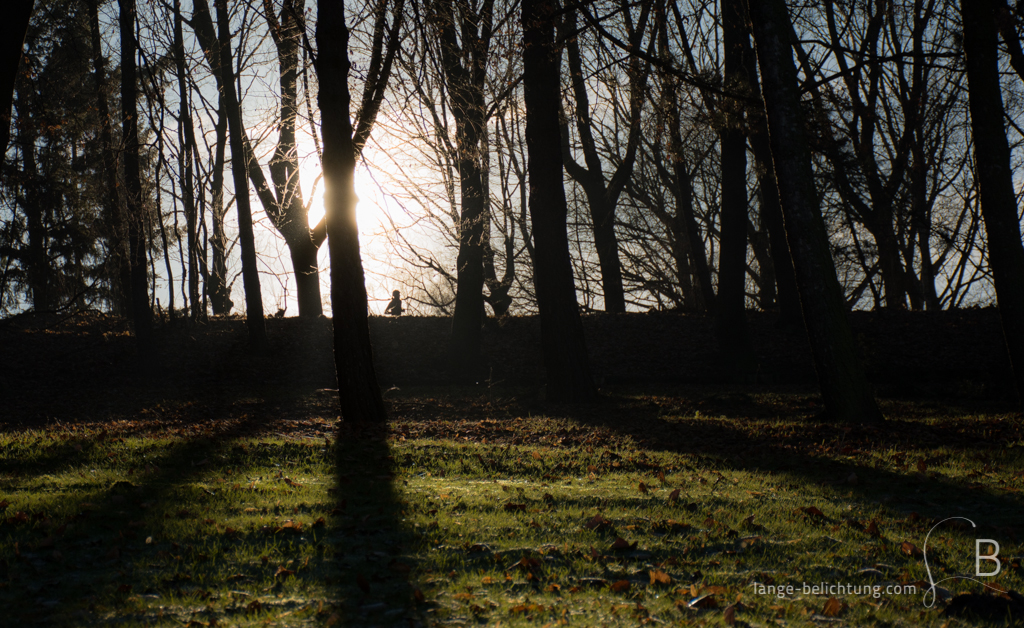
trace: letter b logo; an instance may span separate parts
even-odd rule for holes
[[[976,566],[975,575],[982,577],[992,577],[998,575],[1001,571],[1001,562],[998,556],[1000,548],[999,544],[995,541],[990,539],[976,539]],[[982,573],[980,565],[982,560],[991,561],[995,563],[995,571]],[[982,554],[982,543],[992,545],[992,553],[988,554]]]

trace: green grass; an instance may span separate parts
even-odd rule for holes
[[[389,437],[343,433],[336,440],[251,437],[213,423],[203,429],[150,434],[98,429],[26,431],[0,436],[0,625],[20,625],[418,625],[726,625],[727,615],[743,625],[958,626],[972,621],[943,616],[944,600],[927,610],[922,603],[927,576],[920,552],[929,529],[944,517],[969,517],[980,527],[941,525],[927,546],[935,580],[974,571],[974,538],[998,540],[1003,573],[985,581],[1011,591],[1024,590],[1021,566],[1024,475],[1021,442],[1011,419],[992,416],[895,422],[893,432],[822,429],[793,421],[712,419],[678,415],[660,398],[628,401],[632,425],[599,418],[526,418],[396,421]],[[880,587],[868,594],[822,595],[803,592],[803,583]],[[954,580],[941,584],[951,594],[982,589],[974,581]],[[916,585],[915,594],[892,594],[885,587]],[[764,588],[789,585],[796,590],[780,597]],[[658,406],[646,417],[636,408]]]

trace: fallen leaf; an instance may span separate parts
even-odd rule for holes
[[[610,549],[614,551],[619,550],[631,549],[636,547],[636,541],[632,544],[625,540],[620,537],[616,537],[615,541],[613,543],[610,548]]]
[[[728,625],[736,625],[736,620],[735,616],[736,612],[736,605],[734,604],[727,607],[724,612],[723,616],[724,622]]]
[[[586,522],[583,527],[590,530],[600,530],[611,525],[611,521],[598,514]]]
[[[656,570],[649,570],[650,584],[663,584],[670,585],[673,583],[673,579],[666,572],[654,569]]]
[[[630,589],[631,585],[630,581],[626,580],[620,580],[609,586],[612,592],[618,593],[622,593],[627,591]]]
[[[645,483],[644,482],[640,482],[638,486],[639,491],[643,494],[647,494],[648,493],[648,489]]]
[[[680,489],[676,488],[669,495],[668,500],[671,504],[672,503],[678,500],[680,493]]]
[[[821,612],[825,617],[837,617],[844,609],[846,605],[842,603],[835,597],[829,597],[825,603]]]
[[[824,514],[821,510],[816,507],[812,506],[809,506],[798,509],[806,515],[810,517],[819,518],[826,518]]]
[[[918,558],[922,557],[923,553],[922,550],[912,543],[908,541],[903,541],[900,546],[901,551],[905,554],[912,557]]]
[[[275,573],[275,577],[283,577],[294,576],[295,572],[283,566],[279,566]]]
[[[509,512],[516,511],[525,512],[526,508],[526,504],[506,503],[503,507],[505,511],[511,511]]]

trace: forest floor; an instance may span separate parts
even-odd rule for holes
[[[876,429],[812,424],[818,403],[800,332],[772,330],[769,316],[751,318],[764,375],[752,384],[723,383],[710,321],[697,316],[641,315],[587,317],[588,341],[605,397],[598,405],[547,405],[540,394],[539,331],[531,319],[511,319],[486,330],[487,377],[478,382],[444,383],[444,319],[372,319],[374,341],[392,423],[384,431],[356,433],[338,426],[327,325],[287,319],[270,322],[271,354],[249,356],[241,319],[162,331],[159,362],[138,363],[121,321],[100,316],[0,323],[0,625],[572,625],[587,626],[694,623],[708,625],[1019,625],[1024,615],[1024,427],[999,369],[1005,365],[993,311],[853,316],[887,423]],[[975,538],[998,542],[999,575],[976,577]],[[980,559],[980,571],[993,571],[997,563]]]

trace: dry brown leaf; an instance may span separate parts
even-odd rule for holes
[[[900,548],[903,553],[911,557],[920,558],[923,554],[920,548],[908,541],[901,542]]]
[[[846,606],[834,597],[829,597],[827,601],[826,601],[822,610],[822,615],[829,617],[837,617]]]
[[[725,623],[730,626],[736,624],[736,620],[735,616],[736,612],[736,605],[734,604],[727,607],[724,612],[723,617]]]
[[[644,482],[640,482],[638,486],[639,491],[643,494],[647,494],[648,493],[648,489],[645,483]]]
[[[620,580],[610,585],[611,591],[618,593],[622,593],[627,591],[630,589],[631,585],[630,581],[626,580]]]
[[[673,583],[673,579],[666,573],[662,571],[654,569],[649,571],[650,584],[661,584],[670,585]]]
[[[635,548],[636,544],[635,541],[632,545],[627,541],[620,537],[616,537],[615,541],[613,543],[610,548],[613,551],[617,550],[621,550]]]

